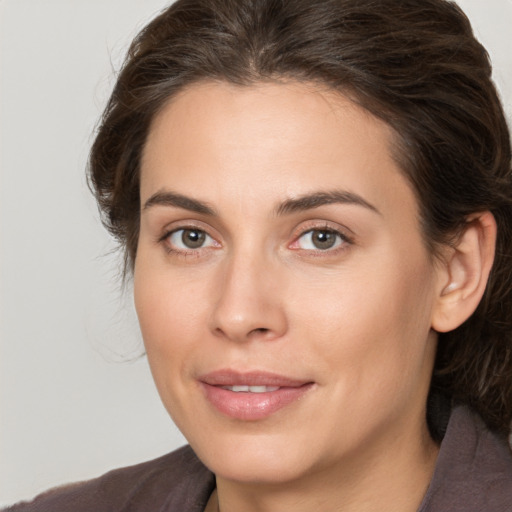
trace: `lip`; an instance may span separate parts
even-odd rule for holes
[[[262,420],[302,398],[314,386],[314,382],[292,378],[274,373],[257,371],[245,372],[240,372],[227,369],[223,369],[203,375],[198,379],[207,399],[218,411],[227,416],[238,420],[251,421]],[[240,385],[256,386],[279,387],[274,391],[256,393],[244,392],[235,392],[224,388],[228,386],[242,386]]]

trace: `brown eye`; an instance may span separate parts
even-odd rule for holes
[[[314,231],[312,234],[312,242],[314,246],[318,249],[330,249],[336,244],[337,240],[337,236],[334,232],[328,231]]]
[[[342,244],[345,240],[340,233],[332,230],[320,229],[314,229],[316,230],[311,230],[305,233],[299,238],[298,243],[299,248],[306,250],[327,250],[335,248]]]
[[[199,249],[203,247],[212,245],[213,239],[202,230],[190,228],[185,228],[183,229],[179,229],[170,234],[169,239],[170,244],[179,250],[188,250]]]
[[[193,249],[201,247],[204,243],[206,236],[204,232],[196,230],[183,230],[182,232],[181,239],[184,245],[189,248]]]

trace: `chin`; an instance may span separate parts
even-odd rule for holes
[[[306,473],[308,472],[308,468],[302,467],[304,461],[292,460],[292,458],[283,458],[278,454],[272,454],[268,453],[247,453],[222,457],[221,459],[217,458],[208,466],[216,476],[231,481],[235,481],[240,483],[266,485],[275,484],[283,484],[297,480]]]
[[[273,484],[284,483],[295,480],[309,470],[312,466],[307,462],[308,457],[304,450],[304,443],[299,443],[303,446],[302,450],[286,435],[247,434],[239,436],[230,436],[226,439],[220,440],[211,439],[208,445],[202,446],[192,442],[192,447],[200,459],[216,476],[228,480],[256,484]]]

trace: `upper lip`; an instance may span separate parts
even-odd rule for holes
[[[262,371],[254,371],[242,372],[229,369],[222,369],[207,373],[199,377],[200,381],[209,385],[216,386],[234,386],[238,385],[259,386],[294,387],[299,387],[312,382],[308,380],[293,378],[270,372]]]

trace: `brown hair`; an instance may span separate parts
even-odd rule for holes
[[[267,80],[292,79],[325,84],[345,94],[391,126],[397,135],[397,158],[418,196],[425,239],[433,254],[440,243],[450,243],[472,213],[491,210],[498,224],[496,259],[483,301],[470,319],[454,331],[441,334],[431,388],[476,409],[491,428],[508,434],[512,415],[512,185],[510,137],[500,102],[491,78],[491,67],[486,51],[474,38],[469,21],[455,3],[440,0],[209,0],[178,0],[151,22],[133,41],[106,110],[90,155],[90,179],[106,226],[125,248],[125,268],[132,268],[136,255],[139,224],[139,164],[152,118],[172,96],[189,84],[204,80],[220,80],[241,85]]]

